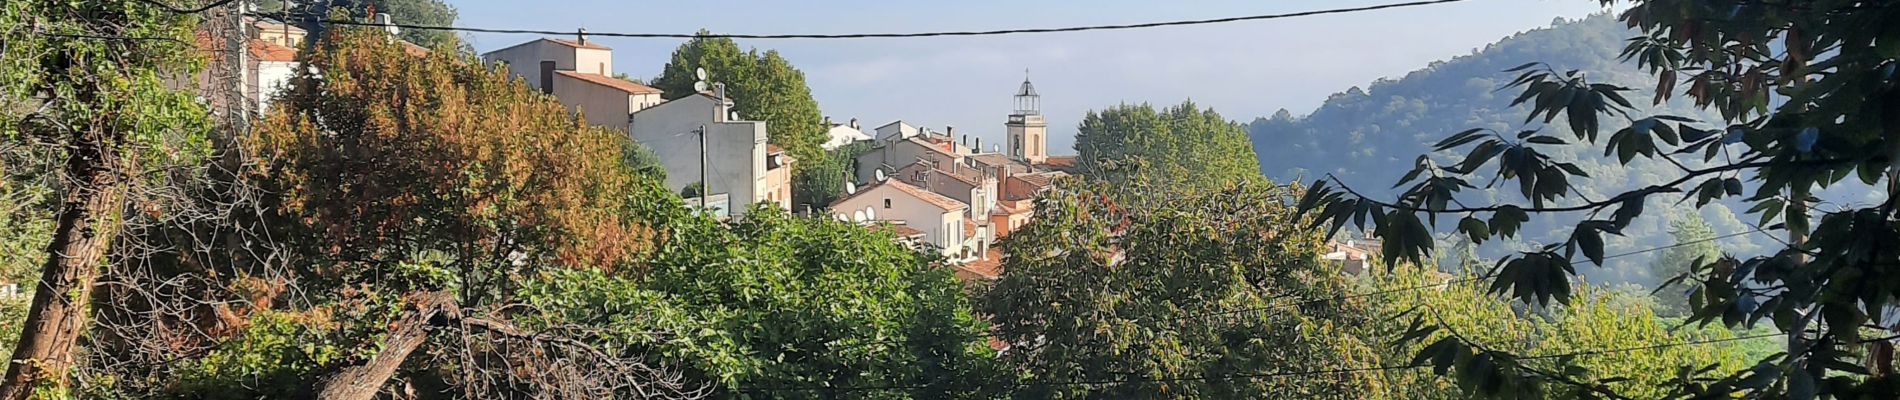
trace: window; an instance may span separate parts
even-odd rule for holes
[[[892,200],[888,198],[884,198],[886,199],[883,199],[883,205],[885,209],[889,209],[892,208]]]

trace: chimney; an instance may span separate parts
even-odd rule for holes
[[[554,76],[556,68],[556,62],[551,60],[545,60],[540,62],[540,88],[544,94],[552,94],[554,89]]]
[[[853,129],[859,129],[860,127],[858,118],[852,118],[849,122],[849,126]]]
[[[944,133],[946,137],[954,137],[954,126],[948,125],[946,125],[946,129],[945,129]]]
[[[823,116],[823,125],[828,128],[833,126],[831,117],[827,116]]]
[[[973,140],[975,145],[971,147],[973,153],[980,153],[982,148],[981,145],[981,139],[982,138],[978,137]]]
[[[577,43],[580,45],[585,46],[588,44],[586,31],[585,28],[579,28],[577,31]]]
[[[961,137],[961,145],[967,148],[970,144],[969,135],[965,135]]]

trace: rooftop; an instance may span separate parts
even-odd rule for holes
[[[958,266],[957,268],[972,275],[985,279],[990,280],[998,279],[1002,271],[1002,262],[1003,254],[997,247],[992,247],[986,251],[983,258]]]
[[[622,79],[596,74],[581,73],[573,71],[556,71],[557,74],[568,77],[581,80],[615,89],[630,94],[659,94],[662,90],[655,88]]]
[[[572,47],[579,48],[602,50],[611,50],[611,49],[593,42],[588,42],[584,43],[565,39],[542,39],[555,43]]]
[[[893,179],[870,187],[860,189],[854,194],[838,199],[831,204],[834,206],[872,192],[876,188],[888,186],[938,207],[946,211],[959,211],[965,209],[969,206],[954,199]]]

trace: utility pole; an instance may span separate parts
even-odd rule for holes
[[[709,198],[710,190],[709,184],[707,178],[708,164],[709,166],[706,141],[706,135],[707,131],[705,125],[701,125],[697,130],[699,138],[700,162],[700,186],[701,207],[710,210]]]

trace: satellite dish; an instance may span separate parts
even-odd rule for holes
[[[868,219],[873,220],[877,219],[876,213],[874,208],[867,206],[864,211]]]
[[[706,70],[702,67],[700,68],[696,68],[696,71],[695,71],[697,79],[701,81],[704,81],[708,79],[708,74]]]
[[[848,218],[845,215],[841,214],[834,214],[834,216],[837,221],[844,222],[850,222]]]
[[[875,170],[875,178],[877,182],[884,182],[888,179],[884,172],[880,169],[877,170]]]
[[[741,120],[736,110],[732,110],[734,111],[729,111],[729,115],[728,120],[735,120],[733,121]]]
[[[857,190],[856,184],[851,182],[845,182],[845,189],[848,194],[854,194]]]
[[[860,210],[853,213],[854,221],[858,222],[862,222],[866,221],[866,216],[864,212]]]
[[[693,85],[695,92],[704,92],[708,90],[708,86],[705,81],[696,81]]]

